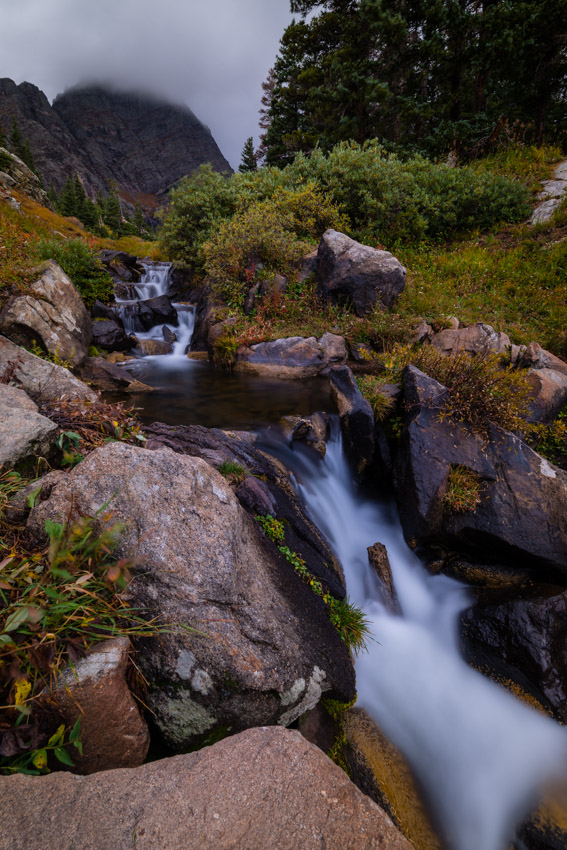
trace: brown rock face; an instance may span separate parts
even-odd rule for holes
[[[134,846],[141,850],[321,850],[412,850],[412,846],[398,831],[384,812],[353,785],[344,772],[297,732],[274,728],[255,728],[194,753],[150,763],[136,769],[107,771],[83,778],[61,773],[39,778],[19,776],[0,779],[0,821],[2,825],[1,850],[130,850]]]
[[[79,175],[87,191],[92,195],[98,190],[107,191],[109,178],[117,180],[119,188],[128,192],[158,195],[164,194],[181,177],[194,171],[202,164],[208,162],[218,171],[231,172],[230,166],[219,150],[209,131],[187,107],[168,103],[158,98],[138,93],[121,93],[98,86],[72,88],[56,98],[53,107],[37,87],[29,83],[15,84],[11,79],[0,79],[0,125],[8,132],[15,117],[24,136],[28,139],[39,171],[47,187],[53,183],[59,191],[68,176]]]
[[[98,645],[76,664],[74,672],[69,669],[63,672],[54,699],[67,727],[71,729],[80,713],[83,751],[82,755],[73,749],[72,756],[75,765],[74,772],[83,774],[123,767],[136,767],[142,764],[147,754],[149,743],[148,728],[128,687],[125,678],[130,643],[127,638],[117,638]]]
[[[77,366],[85,359],[92,337],[92,322],[80,295],[70,279],[54,260],[49,260],[38,269],[40,276],[29,290],[30,294],[11,298],[0,315],[0,331],[19,345],[26,345],[34,341],[42,345],[46,351],[73,366]]]
[[[510,338],[504,333],[498,333],[489,325],[480,322],[465,328],[450,328],[441,331],[432,338],[432,345],[443,354],[450,354],[459,351],[465,351],[471,354],[478,354],[488,352],[495,352],[503,355],[511,345]]]

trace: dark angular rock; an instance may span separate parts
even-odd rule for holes
[[[118,322],[113,319],[104,319],[93,321],[93,337],[92,342],[97,348],[101,348],[109,352],[116,351],[124,351],[129,350],[132,346],[132,341]]]
[[[558,719],[567,723],[567,591],[557,592],[557,588],[542,588],[545,594],[478,604],[466,611],[461,618],[461,638],[467,659],[477,666],[488,666],[498,674],[508,676],[537,698],[544,705],[552,708]]]
[[[97,298],[90,310],[92,319],[105,319],[113,321],[123,328],[123,324],[121,319],[113,307],[103,303]]]
[[[100,391],[147,392],[153,391],[151,387],[137,380],[124,368],[116,365],[101,357],[87,357],[81,367],[81,378]]]
[[[565,501],[567,497],[567,474],[554,466],[532,450],[518,437],[491,424],[486,435],[477,434],[466,425],[441,416],[446,389],[411,365],[404,372],[405,400],[408,410],[400,446],[396,456],[394,479],[404,533],[412,544],[441,545],[485,561],[488,553],[492,561],[520,570],[534,570],[541,580],[563,581],[567,573],[567,518],[565,514]],[[451,466],[461,466],[471,471],[480,482],[481,500],[476,509],[457,513],[447,507],[444,500]]]
[[[364,399],[359,389],[353,374],[348,366],[333,366],[330,371],[331,395],[338,407],[346,450],[355,463],[357,473],[362,473],[373,461],[375,445],[374,436],[374,416],[369,402]]]
[[[163,337],[165,342],[169,344],[173,344],[177,341],[177,337],[175,333],[168,328],[170,327],[164,326],[162,330]]]
[[[316,277],[322,298],[352,306],[358,316],[367,315],[378,302],[389,309],[405,287],[406,270],[392,254],[362,245],[343,234],[333,230],[326,230],[319,245]]]
[[[368,554],[369,562],[379,581],[381,594],[388,610],[394,613],[400,613],[400,607],[396,592],[390,563],[386,547],[382,543],[378,542],[367,548]]]
[[[141,277],[145,270],[137,257],[122,251],[106,250],[99,251],[98,257],[114,280],[129,283],[135,283],[140,281]]]

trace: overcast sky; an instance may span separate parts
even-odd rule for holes
[[[257,143],[261,85],[274,61],[284,29],[291,20],[289,0],[125,0],[0,0],[0,77],[11,77],[17,84],[27,80],[42,89],[50,100],[68,87],[83,81],[111,81],[120,86],[142,88],[189,105],[199,119],[209,126],[221,150],[234,168],[238,166],[244,141],[252,135]]]

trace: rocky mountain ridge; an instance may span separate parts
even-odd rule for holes
[[[14,119],[30,145],[39,172],[46,186],[53,185],[59,191],[68,177],[78,174],[87,192],[92,196],[100,189],[106,194],[110,180],[116,180],[119,191],[146,206],[151,205],[147,196],[163,196],[181,177],[194,171],[202,164],[208,162],[218,171],[231,172],[231,167],[220,151],[210,132],[186,106],[169,103],[154,96],[136,92],[119,92],[97,85],[73,88],[58,96],[52,106],[43,92],[33,84],[26,82],[17,85],[8,77],[0,80],[0,126],[8,136]]]

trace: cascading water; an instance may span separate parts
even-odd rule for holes
[[[467,666],[458,653],[457,619],[460,612],[469,604],[465,588],[447,576],[430,576],[414,553],[405,544],[394,503],[360,496],[344,454],[337,421],[323,461],[299,446],[291,450],[270,444],[269,449],[293,471],[296,485],[318,527],[325,534],[343,566],[350,598],[363,608],[371,624],[372,636],[367,653],[361,654],[356,663],[359,705],[365,708],[411,764],[427,796],[434,819],[450,850],[507,850],[515,828],[536,801],[538,788],[551,776],[567,776],[567,730],[527,706]],[[382,602],[378,580],[369,565],[366,548],[379,540],[387,548],[402,616],[391,615]]]
[[[155,355],[153,357],[184,358],[191,341],[194,328],[195,316],[194,308],[188,305],[180,304],[172,304],[177,312],[178,325],[164,323],[155,325],[147,330],[143,330],[137,315],[139,302],[166,295],[168,291],[171,263],[143,262],[145,271],[139,283],[132,286],[138,299],[124,299],[116,298],[116,312],[121,317],[126,332],[135,334],[138,339],[153,339],[163,341],[165,327],[175,336],[172,354],[164,355]]]

